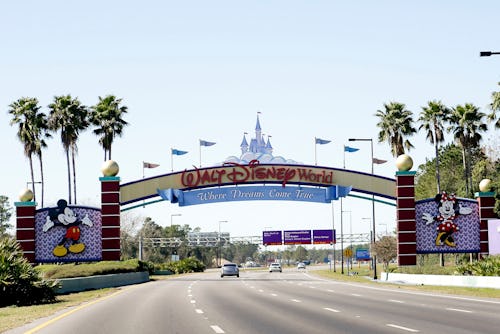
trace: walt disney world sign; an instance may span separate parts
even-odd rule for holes
[[[197,168],[151,177],[120,185],[120,204],[125,205],[159,196],[164,200],[181,205],[190,205],[230,201],[265,200],[275,200],[304,201],[326,203],[348,195],[351,190],[380,196],[391,199],[395,198],[394,180],[387,178],[366,173],[334,168],[306,165],[284,164],[267,164],[254,160],[248,164],[226,163],[219,167]]]
[[[180,173],[180,180],[183,187],[191,190],[185,190],[170,188],[157,190],[158,194],[165,200],[184,206],[222,202],[235,201],[262,200],[280,200],[328,203],[341,197],[346,197],[352,187],[348,187],[333,185],[333,171],[323,170],[319,171],[291,165],[266,165],[254,160],[247,165],[232,163],[226,163],[223,168],[206,170],[197,169]],[[328,186],[322,188],[298,185],[287,188],[287,183],[296,182],[307,184],[315,183]],[[237,186],[245,183],[278,183],[282,185],[258,186]],[[192,189],[201,187],[210,189]],[[236,186],[229,186],[231,183]]]

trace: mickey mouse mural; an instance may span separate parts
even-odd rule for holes
[[[435,217],[426,212],[423,214],[422,218],[427,226],[435,222],[439,223],[436,229],[437,231],[437,235],[435,239],[435,246],[441,246],[446,245],[452,247],[456,247],[454,236],[454,233],[459,231],[460,229],[455,220],[460,215],[467,215],[472,212],[472,208],[462,206],[458,201],[454,193],[448,194],[444,190],[441,194],[437,194],[434,200],[438,205],[438,213]]]
[[[85,249],[85,244],[80,241],[81,233],[80,224],[90,226],[94,225],[87,215],[80,221],[72,208],[68,207],[67,201],[61,198],[57,203],[57,207],[53,208],[50,208],[43,227],[43,232],[47,232],[54,227],[61,226],[65,228],[66,232],[52,251],[53,255],[57,257],[62,257],[67,256],[68,252],[76,254],[83,252]]]

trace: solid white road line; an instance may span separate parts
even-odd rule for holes
[[[415,333],[420,331],[418,330],[409,328],[393,324],[386,324],[386,326],[399,329],[406,331]]]
[[[335,309],[329,308],[325,308],[323,309],[331,312],[338,313],[341,311]]]
[[[446,310],[459,312],[468,313],[473,313],[472,311],[468,310],[461,309],[451,308],[446,308]]]
[[[225,331],[220,328],[220,327],[216,325],[211,325],[213,326],[210,326],[215,333],[225,333]]]

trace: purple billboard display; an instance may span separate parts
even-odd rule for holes
[[[306,244],[311,244],[311,230],[294,230],[292,231],[284,231],[284,243],[285,245]]]
[[[266,245],[282,245],[282,232],[280,231],[263,231],[263,244]]]
[[[333,229],[328,229],[330,230],[313,230],[313,244],[330,244],[334,243],[333,233]]]

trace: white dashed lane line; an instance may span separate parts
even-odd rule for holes
[[[468,310],[461,309],[451,308],[446,308],[446,310],[458,312],[467,313],[473,313],[472,311]]]
[[[390,302],[397,303],[406,303],[403,301],[390,299],[391,300],[387,300]]]
[[[215,333],[225,333],[225,331],[220,328],[220,327],[216,325],[211,325],[213,326],[210,326]]]
[[[291,301],[298,303],[302,302],[301,301],[296,299],[291,299]]]
[[[204,310],[199,309],[195,309],[196,313],[201,314],[205,313],[202,311]]]
[[[386,324],[386,326],[398,329],[409,332],[415,333],[419,332],[419,330],[410,328],[397,325],[393,324]]]
[[[340,311],[335,309],[329,308],[325,308],[323,309],[334,313],[339,313]]]
[[[357,297],[361,297],[361,295],[359,294],[350,294],[353,296]]]

